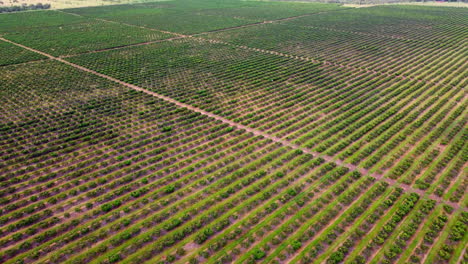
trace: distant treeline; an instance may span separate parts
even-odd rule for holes
[[[46,9],[50,9],[51,5],[50,4],[46,4],[38,3],[39,4],[34,4],[28,5],[24,4],[20,6],[14,6],[4,7],[0,7],[0,13],[15,12],[19,11],[34,10]]]

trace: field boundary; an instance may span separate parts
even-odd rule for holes
[[[451,206],[457,210],[461,209],[466,211],[466,208],[462,205],[452,202],[446,200],[433,194],[428,194],[422,190],[414,188],[410,185],[399,183],[397,181],[387,178],[385,178],[383,174],[375,173],[370,173],[367,169],[359,168],[356,166],[330,156],[319,153],[302,147],[264,132],[232,121],[188,104],[186,104],[171,98],[148,90],[133,84],[127,83],[118,79],[98,72],[63,59],[9,40],[0,36],[0,40],[42,55],[75,68],[92,74],[119,84],[137,91],[143,92],[147,94],[175,105],[206,116],[222,122],[236,128],[252,133],[256,136],[262,136],[273,141],[314,156],[315,157],[319,157],[328,162],[333,162],[338,165],[347,168],[352,171],[357,171],[364,175],[367,175],[396,187],[401,187],[406,192],[413,192],[430,199],[434,200],[438,203],[446,204]]]

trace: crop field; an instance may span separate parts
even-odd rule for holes
[[[468,8],[392,5],[356,9],[335,4],[223,0],[176,0],[150,3],[0,14],[0,263],[159,263],[351,263],[405,264],[410,263],[468,263],[468,195],[468,93]]]

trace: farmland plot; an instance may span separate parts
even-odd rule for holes
[[[331,14],[324,14],[320,16],[312,16],[301,18],[291,22],[291,24],[306,26],[305,25],[331,28],[340,30],[382,35],[405,39],[412,39],[427,42],[432,42],[439,43],[445,46],[451,46],[466,40],[466,32],[463,28],[467,26],[466,10],[462,9],[454,8],[414,7],[410,6],[380,6],[377,7],[349,10],[340,14],[340,16],[334,16]]]
[[[272,2],[242,1],[237,2],[229,1],[214,1],[203,0],[194,2],[188,1],[174,1],[149,4],[114,6],[72,9],[66,11],[84,16],[101,18],[135,25],[164,30],[185,34],[191,34],[239,26],[266,21],[267,20],[299,16],[304,14],[317,13],[325,11],[344,9],[337,5],[329,4],[277,3]]]
[[[322,62],[394,76],[402,76],[419,80],[424,80],[443,83],[449,85],[462,85],[467,68],[465,59],[467,55],[465,30],[468,20],[462,20],[461,25],[453,26],[437,22],[448,28],[459,28],[454,31],[444,30],[439,34],[445,37],[452,36],[448,42],[440,41],[434,41],[437,34],[432,31],[425,32],[423,36],[414,39],[390,35],[384,35],[388,32],[384,26],[378,27],[378,16],[368,18],[353,10],[339,11],[340,16],[329,14],[319,14],[271,24],[267,24],[208,34],[200,35],[202,37],[224,41],[238,45],[268,50],[305,57]],[[357,21],[377,27],[376,31],[368,32],[355,31],[352,26],[342,29],[343,25],[349,25],[347,15],[351,16],[353,21]],[[407,30],[409,22],[405,21],[394,26],[395,30]],[[415,25],[413,31],[420,32]]]
[[[467,163],[468,113],[466,63],[465,9],[392,6],[357,10],[322,4],[198,0],[100,7],[1,15],[0,23],[0,78],[0,259],[1,263],[379,263],[461,263],[467,260]]]
[[[109,224],[119,218],[115,214],[125,207],[125,214],[139,215],[145,206],[167,210],[175,200],[178,204],[171,207],[173,213],[190,205],[186,200],[180,200],[186,193],[188,201],[200,199],[209,193],[195,191],[212,182],[217,182],[226,175],[263,156],[274,157],[287,151],[275,144],[191,113],[183,114],[184,110],[168,105],[153,98],[83,74],[58,63],[46,64],[33,64],[3,68],[7,71],[2,87],[2,96],[8,97],[7,108],[12,114],[2,126],[3,141],[2,170],[4,175],[2,206],[3,260],[24,258],[34,260],[46,257],[54,263],[66,257],[60,254],[46,254],[51,250],[58,251],[61,247],[72,248],[78,253],[87,239],[93,239],[102,222]],[[16,98],[27,98],[32,101],[38,100],[43,104],[32,109]],[[34,74],[36,78],[33,84],[29,83],[28,74]],[[21,253],[34,247],[34,255]],[[161,201],[161,207],[152,202],[153,198]],[[83,236],[80,243],[70,243]],[[32,111],[43,115],[32,117]],[[160,221],[169,216],[162,213]],[[145,214],[140,216],[140,221],[146,218]],[[62,70],[67,70],[68,74],[62,75]],[[246,171],[234,177],[241,177]],[[132,223],[137,218],[129,218]],[[48,71],[41,71],[46,66]],[[219,188],[225,186],[220,182]]]
[[[84,52],[116,47],[145,42],[159,40],[172,37],[174,35],[152,30],[132,27],[116,23],[105,22],[93,19],[81,18],[68,14],[64,14],[53,18],[46,16],[43,19],[37,18],[37,23],[46,25],[48,26],[30,26],[20,27],[16,30],[12,31],[5,31],[3,36],[8,39],[56,56],[75,54]],[[25,19],[19,17],[15,19]]]
[[[22,63],[32,61],[43,59],[45,59],[45,57],[36,53],[32,52],[26,50],[5,42],[0,42],[0,66],[4,66],[6,65]]]
[[[0,33],[14,32],[20,30],[35,28],[58,26],[65,24],[72,24],[81,22],[84,20],[82,17],[74,16],[60,12],[54,11],[43,11],[39,12],[27,12],[11,13],[1,14],[0,25]]]
[[[400,77],[387,76],[377,73],[370,74],[359,69],[345,70],[339,67],[298,60],[235,48],[229,45],[198,40],[179,40],[168,43],[159,43],[141,47],[134,47],[72,57],[68,60],[117,78],[149,89],[188,104],[193,105],[272,135],[288,140],[314,151],[337,157],[353,164],[382,173],[392,167],[387,176],[426,190],[444,172],[443,168],[456,164],[453,172],[457,175],[461,173],[461,166],[466,163],[466,156],[462,154],[466,137],[464,126],[466,122],[466,91],[459,85],[451,87]],[[414,157],[421,157],[421,165],[408,167],[408,160],[414,161]],[[430,162],[438,160],[440,165],[426,169]],[[445,185],[456,179],[456,175],[445,178]],[[442,185],[436,192],[441,195],[448,191]],[[440,129],[432,131],[433,126],[442,122]],[[395,155],[408,157],[395,162]],[[392,145],[384,144],[391,139]],[[412,144],[416,150],[409,151]]]

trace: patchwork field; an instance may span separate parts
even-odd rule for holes
[[[468,105],[468,8],[390,5],[356,9],[333,4],[246,1],[176,0],[152,3],[0,14],[0,263],[428,263],[467,263]]]

